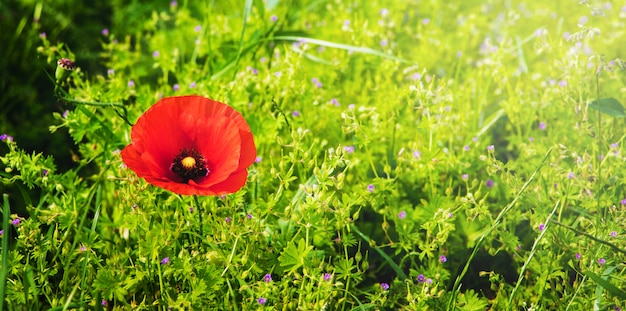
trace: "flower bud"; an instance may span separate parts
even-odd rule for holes
[[[75,63],[69,59],[65,58],[62,58],[57,61],[57,67],[55,73],[55,77],[58,82],[66,80],[74,69],[76,68]]]

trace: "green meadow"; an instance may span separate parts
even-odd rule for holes
[[[0,282],[0,310],[621,310],[626,307],[626,168],[625,148],[626,58],[626,1],[524,1],[260,0],[226,1],[118,1],[89,5],[76,1],[10,0],[0,4],[0,183],[2,219]],[[211,109],[195,108],[183,99],[193,94],[225,104],[236,112],[207,117]],[[179,106],[155,117],[156,104],[168,100]],[[163,148],[185,143],[194,148],[167,153]]]

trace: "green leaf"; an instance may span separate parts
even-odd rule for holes
[[[302,237],[298,242],[298,246],[296,247],[295,243],[290,241],[287,246],[281,254],[278,259],[281,266],[285,267],[289,272],[295,272],[299,268],[304,265],[305,259],[313,248],[313,247],[307,245]]]
[[[585,271],[584,274],[586,275],[594,281],[600,286],[608,291],[622,300],[626,300],[626,292],[625,292],[614,285],[607,280],[608,276],[604,276],[607,278],[604,278],[594,273],[589,271]]]
[[[624,108],[618,100],[614,98],[600,98],[602,99],[597,99],[589,103],[588,107],[599,111],[603,113],[614,117],[621,118],[626,117],[626,113]]]

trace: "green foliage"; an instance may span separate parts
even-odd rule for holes
[[[289,310],[515,310],[522,309],[581,310],[623,308],[626,201],[624,142],[624,62],[618,58],[626,27],[626,13],[616,3],[549,1],[515,4],[500,0],[459,2],[345,1],[290,2],[249,0],[237,3],[183,1],[159,4],[114,2],[86,8],[73,1],[9,1],[17,14],[3,14],[3,67],[12,75],[0,83],[5,93],[0,130],[14,137],[0,136],[1,190],[8,198],[4,204],[0,295],[5,309],[65,309],[152,310],[178,309]],[[226,196],[194,198],[176,195],[146,183],[124,165],[119,151],[130,142],[131,124],[159,98],[194,93],[224,102],[241,112],[253,131],[258,157],[242,190]],[[56,83],[51,76],[59,57],[75,59],[77,66],[67,81]],[[50,130],[43,135],[34,126]]]

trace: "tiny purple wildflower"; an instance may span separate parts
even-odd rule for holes
[[[389,15],[389,10],[386,8],[382,8],[379,13],[381,17],[382,15],[383,17]]]
[[[540,223],[539,226],[539,231],[543,231],[545,229],[545,225],[544,223]]]
[[[493,182],[494,184],[493,180],[489,179],[485,182],[485,184],[487,188],[492,188],[493,186]]]
[[[353,146],[344,146],[343,149],[346,153],[353,153],[355,151],[355,147]]]
[[[463,52],[461,51],[457,51],[456,56],[457,58],[461,58],[463,54]]]
[[[189,207],[189,212],[193,213],[194,212],[194,208],[193,207]]]
[[[606,260],[603,258],[599,258],[597,261],[600,266],[604,266],[602,265],[606,264]]]
[[[574,172],[570,172],[569,174],[568,172],[567,178],[569,179],[573,179],[575,176]]]
[[[426,279],[424,275],[423,274],[419,274],[417,278],[417,280],[419,283],[423,283],[425,280]]]
[[[336,98],[332,98],[330,102],[334,105],[338,107],[340,106],[340,105],[337,99]]]
[[[191,88],[191,89],[195,88],[197,84],[196,83],[195,81],[194,81],[190,83],[189,88]]]
[[[463,148],[464,151],[470,151],[470,147],[467,145],[466,144]]]
[[[400,219],[405,219],[407,215],[406,211],[402,211],[398,213],[397,217]]]
[[[580,24],[584,24],[588,22],[588,18],[587,16],[583,16],[579,18],[579,22]]]
[[[157,50],[155,50],[152,54],[153,58],[158,58],[160,56],[160,52]]]
[[[14,226],[18,226],[21,222],[21,219],[19,217],[17,218],[13,220],[12,219],[12,223]]]
[[[299,111],[295,110],[292,112],[292,116],[297,117],[299,117],[301,114]]]
[[[421,159],[421,152],[417,150],[415,150],[414,152],[413,150],[412,156],[417,159]]]
[[[161,264],[164,265],[168,264],[170,260],[169,257],[166,257],[161,260]]]
[[[107,300],[103,299],[102,298],[101,304],[102,306],[106,306],[107,304]]]
[[[46,169],[43,170],[43,175],[46,176],[48,175],[49,171]]]
[[[447,262],[447,259],[445,255],[441,255],[439,258],[439,260],[442,264],[443,263]]]
[[[273,74],[277,77],[281,77],[282,75],[283,74],[279,71],[278,71]]]
[[[258,70],[256,68],[249,66],[247,68],[253,75],[257,75],[258,74]]]
[[[230,217],[226,217],[225,220],[226,223],[230,223],[232,220],[232,218]]]
[[[420,73],[413,73],[411,77],[411,79],[415,81],[420,80],[422,76],[421,75]]]
[[[103,28],[105,29],[102,29],[101,33],[103,34],[101,35],[108,36],[109,34],[109,30],[107,28]]]
[[[267,61],[267,57],[262,57],[258,60],[262,63],[268,62]]]
[[[136,85],[135,84],[134,80],[130,79],[132,80],[129,80],[128,85],[128,87],[132,88]]]
[[[202,26],[200,25],[198,25],[194,27],[194,31],[196,32],[200,32],[202,30]]]
[[[390,287],[388,283],[381,283],[380,285],[382,290],[385,291],[389,290]]]
[[[375,186],[373,184],[369,184],[367,187],[367,191],[371,193],[372,192],[375,190]]]
[[[423,20],[421,21],[423,25],[428,25],[430,23],[430,19],[428,18],[423,18],[425,19],[421,19]]]
[[[578,260],[580,260],[581,256],[581,254],[580,253],[576,253],[575,255],[575,259]]]
[[[255,163],[259,163],[262,162],[262,157],[261,156],[257,156],[255,159]]]
[[[267,301],[267,299],[263,297],[261,297],[257,299],[257,302],[262,305],[264,305]]]
[[[567,80],[560,80],[558,83],[559,86],[562,87],[566,87],[568,84]]]
[[[176,7],[177,5],[177,1],[171,1],[170,4],[171,7]]]
[[[532,136],[529,137],[529,142],[534,142],[534,137]]]
[[[173,87],[173,91],[178,91],[180,89],[180,85],[178,84],[174,84]]]
[[[253,218],[252,214],[249,213],[245,216],[249,219],[252,219]]]
[[[431,278],[427,278],[425,282],[430,285],[431,283],[432,285],[433,280]]]
[[[383,47],[386,47],[388,44],[388,40],[384,39],[380,41],[380,45]]]
[[[272,15],[270,18],[272,22],[274,22],[278,21],[278,17],[276,15]]]
[[[264,275],[263,280],[263,281],[267,283],[272,282],[272,278],[271,274],[267,273],[269,274]]]
[[[478,142],[478,137],[473,137],[472,140],[474,142]]]
[[[43,33],[40,33],[39,37],[43,39],[47,38],[46,37],[46,33],[45,32],[41,32]]]
[[[541,130],[545,130],[547,126],[545,122],[540,122],[538,126],[538,129]]]
[[[468,174],[462,174],[461,177],[463,180],[468,180],[468,176],[469,178]]]
[[[349,27],[351,23],[350,20],[346,20],[348,19],[344,20],[343,25],[343,26],[348,27]]]
[[[113,76],[115,72],[114,69],[108,69],[107,71],[107,75],[109,76]]]
[[[325,281],[329,281],[331,280],[333,275],[330,273],[324,273],[323,276],[323,280]]]
[[[0,229],[0,235],[1,237],[4,233],[4,230],[2,229]]]
[[[626,205],[626,198],[625,198],[621,200],[621,204],[624,205]]]
[[[493,152],[495,149],[494,145],[490,145],[488,146],[487,147],[487,151],[489,152]]]
[[[612,231],[610,234],[610,236],[614,238],[615,237],[617,236],[617,232],[616,231]]]

